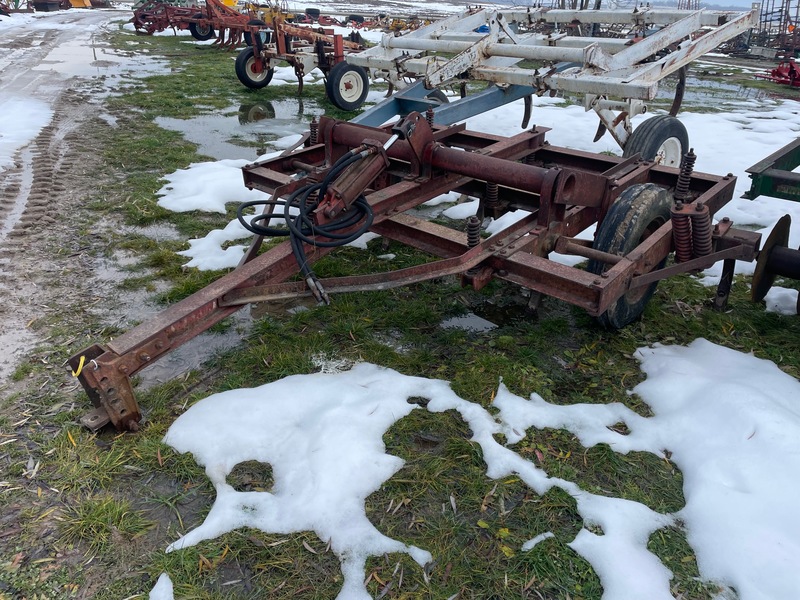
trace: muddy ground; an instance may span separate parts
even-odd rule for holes
[[[0,39],[0,97],[35,99],[49,104],[53,114],[50,124],[14,156],[14,166],[0,173],[0,296],[0,347],[4,348],[0,361],[0,394],[7,395],[19,389],[9,378],[19,362],[37,342],[43,342],[48,333],[35,325],[52,317],[68,317],[76,305],[97,302],[114,302],[115,298],[104,295],[93,275],[95,268],[85,253],[95,240],[84,233],[81,221],[82,201],[96,186],[96,156],[91,139],[81,133],[88,120],[97,118],[97,106],[92,104],[85,76],[71,76],[58,59],[60,47],[66,54],[82,40],[88,44],[97,33],[97,27],[123,17],[123,11],[83,11],[73,10],[38,20],[34,26],[5,28]],[[61,379],[65,370],[60,363],[54,365],[53,378]],[[13,119],[15,115],[5,114],[2,119]]]

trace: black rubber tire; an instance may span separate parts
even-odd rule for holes
[[[636,128],[626,142],[623,153],[623,157],[630,157],[638,153],[644,160],[653,161],[663,166],[679,167],[682,158],[689,150],[689,143],[688,134],[683,124],[675,117],[668,115],[660,115],[646,120]]]
[[[362,15],[352,14],[350,15],[349,15],[346,22],[348,23],[353,22],[360,25],[364,23],[365,19]]]
[[[427,99],[436,101],[440,105],[449,103],[449,99],[445,93],[439,89],[434,89],[429,92],[425,97]]]
[[[271,102],[261,102],[256,104],[244,104],[239,107],[239,112],[238,119],[240,124],[244,125],[268,119],[274,119],[276,116],[276,112]]]
[[[260,89],[265,87],[270,83],[275,70],[271,68],[260,73],[253,73],[252,68],[256,60],[262,60],[255,57],[255,50],[251,47],[246,47],[237,56],[235,63],[235,68],[236,74],[241,83],[247,87],[253,89]]]
[[[315,20],[317,20],[319,17],[321,13],[320,9],[316,8],[306,8],[304,12],[308,16]]]
[[[351,111],[358,109],[363,105],[369,90],[369,81],[366,71],[361,67],[342,61],[333,66],[328,74],[326,84],[326,92],[329,99],[334,105],[342,110]]]
[[[189,24],[188,28],[192,36],[199,41],[205,41],[215,36],[215,30],[209,25],[204,25],[193,22]],[[202,19],[206,17],[201,12],[192,17],[196,19]]]
[[[262,45],[269,43],[271,38],[271,32],[263,30],[258,33],[260,34]],[[251,26],[267,27],[267,24],[263,21],[259,19],[251,19],[246,25]],[[243,37],[244,41],[247,46],[252,46],[252,36],[250,31],[245,31]]]
[[[648,183],[635,185],[626,189],[612,205],[602,222],[598,225],[593,248],[605,252],[622,256],[628,254],[669,219],[672,200],[671,196],[667,190],[656,185]],[[647,303],[655,292],[658,282],[649,285],[633,289],[620,298],[598,317],[598,321],[604,326],[610,329],[621,329],[635,320],[642,314]],[[608,269],[610,265],[591,259],[586,270],[599,275]],[[666,261],[666,257],[656,268],[661,268]]]

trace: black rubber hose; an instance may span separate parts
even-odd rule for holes
[[[374,217],[373,210],[362,193],[352,205],[350,210],[343,212],[335,219],[322,225],[315,225],[312,218],[313,212],[319,205],[319,199],[324,197],[331,182],[346,168],[364,157],[362,153],[351,150],[336,162],[322,182],[309,184],[298,189],[285,200],[260,200],[241,203],[237,209],[237,218],[243,227],[257,235],[268,237],[289,236],[292,249],[301,272],[304,277],[314,276],[308,266],[303,243],[318,247],[330,248],[345,245],[355,240],[366,232],[373,223]],[[243,214],[245,209],[256,206],[283,206],[283,213],[276,212],[264,213],[247,218]],[[283,217],[286,227],[273,227],[268,224],[276,217]],[[348,233],[340,233],[360,224],[356,229]],[[291,208],[297,209],[298,215],[291,216]],[[320,241],[317,236],[326,237],[328,241]],[[314,201],[308,201],[313,195]]]

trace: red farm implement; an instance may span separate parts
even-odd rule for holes
[[[768,73],[755,75],[756,78],[764,79],[776,83],[787,85],[794,87],[800,87],[800,70],[793,58],[786,61],[780,62],[779,65]]]
[[[196,6],[181,6],[157,0],[147,0],[134,8],[134,14],[131,20],[137,32],[151,34],[171,28],[176,29],[187,29],[189,24],[184,22],[182,18],[190,18],[198,13],[200,8]]]
[[[316,67],[324,73],[327,82],[326,91],[329,98],[336,106],[344,110],[353,110],[362,104],[368,92],[369,86],[366,71],[360,67],[347,64],[344,59],[347,54],[365,49],[357,40],[356,34],[347,39],[331,30],[289,24],[277,16],[272,22],[270,37],[264,37],[262,22],[256,22],[251,25],[248,34],[252,44],[240,52],[235,63],[236,74],[242,84],[252,89],[260,89],[268,85],[272,78],[275,66],[284,61],[293,67],[298,80],[299,94],[303,91],[303,77]]]
[[[458,274],[463,285],[478,289],[497,278],[579,306],[611,328],[622,328],[641,315],[659,280],[724,261],[723,275],[713,304],[720,309],[726,305],[736,260],[765,262],[767,272],[774,271],[768,256],[759,255],[760,234],[734,228],[727,218],[713,226],[711,217],[733,197],[736,177],[693,172],[694,154],[688,152],[680,169],[662,166],[636,156],[625,158],[566,149],[545,143],[546,129],[536,127],[509,138],[466,130],[464,125],[432,126],[432,108],[426,117],[415,111],[391,125],[371,127],[325,117],[313,123],[303,145],[274,158],[243,167],[244,186],[271,194],[268,200],[245,203],[238,209],[239,221],[256,236],[237,269],[110,342],[87,347],[69,360],[96,409],[82,421],[94,430],[110,422],[119,430],[137,430],[141,414],[129,377],[248,304],[309,295],[326,304],[337,293],[387,289]],[[389,272],[321,279],[312,271],[316,261],[369,231],[435,256],[431,262]],[[425,220],[408,212],[430,199],[451,191],[481,199],[477,212],[458,229]],[[487,238],[481,233],[484,219],[519,210],[525,211],[522,219]],[[553,252],[588,258],[587,267],[570,267],[549,259]],[[596,223],[595,241],[580,241],[577,234]],[[284,242],[262,251],[262,239],[287,236]],[[798,272],[798,251],[788,260]]]
[[[215,44],[225,47],[233,48],[241,44],[248,33],[251,23],[257,21],[255,13],[242,13],[218,0],[206,0],[204,6],[178,6],[170,3],[149,0],[134,10],[134,15],[131,21],[137,30],[150,34],[171,28],[184,30],[188,29],[194,38],[200,41],[208,40],[216,36]]]

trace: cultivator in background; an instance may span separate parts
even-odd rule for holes
[[[250,30],[250,23],[257,19],[257,12],[242,12],[220,0],[206,0],[202,6],[170,3],[157,0],[147,0],[136,7],[131,21],[138,32],[151,34],[171,28],[175,30],[188,30],[195,39],[203,41],[216,37],[215,43],[222,47],[233,48],[242,44],[246,35]]]
[[[1,0],[0,1],[0,15],[9,16],[11,15],[11,11],[10,6]]]
[[[585,110],[593,110],[600,119],[595,141],[608,132],[628,156],[639,154],[675,167],[688,149],[688,135],[682,124],[674,118],[681,107],[687,64],[752,27],[757,18],[757,7],[749,11],[687,11],[638,7],[631,10],[564,10],[533,8],[523,11],[469,10],[400,36],[385,35],[380,44],[346,58],[349,64],[369,70],[371,80],[384,79],[401,91],[354,121],[376,126],[397,114],[405,114],[410,110],[424,110],[425,99],[433,89],[454,85],[460,87],[462,98],[456,102],[434,106],[435,123],[454,122],[521,98],[525,100],[524,128],[531,115],[531,95],[553,94],[560,91],[583,95]],[[646,102],[654,99],[660,82],[671,74],[679,78],[669,117],[648,121],[640,133],[633,131],[631,118],[647,111]],[[490,84],[484,91],[465,96],[467,82],[480,81]]]
[[[759,74],[755,74],[754,77],[793,87],[800,87],[800,70],[796,62],[792,59],[778,63],[780,64],[777,67],[770,70],[769,73]]]
[[[252,23],[249,38],[252,44],[240,52],[236,60],[235,69],[239,82],[252,89],[260,89],[270,84],[276,66],[283,61],[293,67],[298,80],[298,92],[302,93],[304,76],[316,67],[326,75],[326,91],[329,98],[336,106],[345,110],[352,110],[363,103],[369,87],[365,71],[347,64],[344,57],[350,53],[364,50],[357,33],[353,33],[348,40],[330,30],[288,24],[281,18],[277,17],[272,21],[270,37],[262,36],[263,23]]]
[[[464,125],[432,126],[431,110],[426,117],[414,112],[388,126],[370,127],[324,117],[313,123],[302,147],[243,168],[245,186],[271,194],[269,200],[245,203],[238,209],[239,219],[256,236],[237,269],[108,343],[90,346],[69,360],[96,409],[82,421],[94,430],[110,422],[119,430],[137,430],[141,414],[129,377],[249,303],[308,296],[327,304],[336,293],[387,289],[458,274],[463,285],[479,289],[498,278],[581,307],[612,329],[623,327],[641,315],[659,280],[681,273],[694,272],[724,260],[723,276],[714,303],[719,308],[726,306],[735,260],[753,261],[759,254],[760,234],[734,228],[727,218],[712,226],[712,216],[732,198],[736,178],[693,172],[694,156],[688,152],[681,169],[659,166],[638,156],[623,158],[559,148],[545,142],[546,129],[536,127],[509,138],[466,130]],[[314,262],[369,231],[438,257],[435,261],[386,273],[319,279],[313,271]],[[459,230],[426,221],[408,211],[448,191],[480,198],[479,209]],[[520,209],[525,217],[488,238],[481,235],[484,219]],[[553,252],[588,258],[587,268],[569,267],[548,259]],[[285,235],[288,240],[261,252],[262,239]],[[595,223],[598,228],[593,242],[577,239],[578,234]],[[674,250],[675,263],[666,266]]]
[[[157,0],[146,0],[137,5],[134,9],[134,14],[130,21],[138,33],[153,34],[170,28],[183,30],[188,28],[188,22],[184,21],[198,14],[199,7],[195,6]]]

